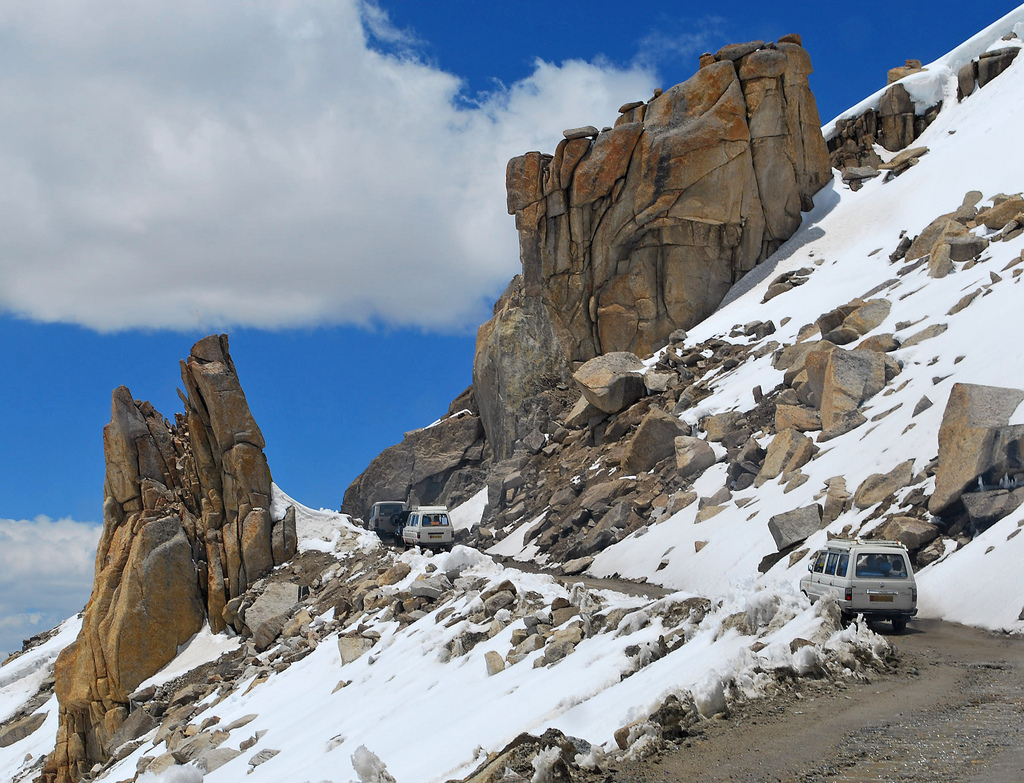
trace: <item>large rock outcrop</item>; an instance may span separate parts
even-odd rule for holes
[[[484,446],[484,432],[471,388],[453,402],[447,415],[434,425],[407,433],[401,442],[386,449],[376,457],[345,491],[342,511],[356,517],[364,517],[374,502],[385,500],[409,501],[422,504],[445,503],[454,506],[464,501],[484,484],[483,463],[487,455]]]
[[[473,377],[489,442],[499,460],[511,455],[514,443],[539,422],[525,414],[539,389],[567,379],[573,364],[613,351],[630,351],[642,356],[663,345],[674,330],[691,326],[711,313],[735,282],[795,232],[814,195],[832,176],[816,105],[806,80],[812,65],[797,36],[786,36],[775,44],[753,43],[726,47],[716,55],[703,57],[697,75],[643,103],[627,104],[613,129],[568,131],[552,156],[533,151],[510,161],[507,171],[508,210],[516,219],[523,272],[497,304],[494,318],[479,330]]]
[[[278,521],[271,518],[271,476],[263,451],[265,442],[248,406],[228,351],[227,335],[211,336],[199,341],[181,366],[186,412],[172,425],[123,386],[113,391],[111,420],[103,434],[106,469],[102,532],[97,552],[94,584],[78,639],[57,658],[55,675],[60,717],[56,747],[40,779],[65,783],[78,780],[107,755],[110,740],[127,717],[130,694],[176,655],[178,646],[195,634],[207,619],[214,632],[225,629],[224,604],[297,550],[293,513]]]

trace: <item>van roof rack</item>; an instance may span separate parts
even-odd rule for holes
[[[865,540],[858,538],[849,539],[837,538],[831,538],[826,544],[826,548],[831,547],[839,549],[848,549],[853,546],[874,546],[907,549],[903,542],[883,539],[877,539]]]

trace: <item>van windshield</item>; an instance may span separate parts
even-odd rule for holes
[[[908,574],[903,554],[889,553],[866,553],[857,555],[855,575],[858,577],[869,578],[906,579]]]
[[[382,503],[377,505],[377,516],[388,516],[403,512],[402,504],[398,503]]]
[[[423,525],[428,526],[448,526],[449,524],[448,515],[441,513],[443,514],[425,514],[423,517]]]

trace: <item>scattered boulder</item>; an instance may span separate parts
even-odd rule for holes
[[[937,526],[914,517],[897,516],[891,519],[875,532],[874,537],[887,540],[899,541],[911,551],[919,550],[937,538],[940,532]]]
[[[338,640],[338,647],[341,658],[342,665],[345,665],[357,659],[370,650],[374,644],[374,640],[358,636],[341,636]]]
[[[728,411],[723,413],[717,414],[703,418],[700,422],[700,426],[706,432],[708,442],[722,442],[727,435],[743,426],[745,422],[744,414],[738,411]]]
[[[946,324],[933,324],[910,336],[904,340],[901,347],[906,348],[912,347],[942,334],[949,328]]]
[[[652,408],[640,423],[636,433],[627,446],[622,465],[628,474],[638,474],[649,470],[660,462],[676,453],[675,439],[689,433],[689,427],[685,425],[676,417],[658,408]]]
[[[1024,199],[1020,196],[1014,196],[998,204],[979,213],[977,220],[990,230],[1001,230],[1008,223],[1024,211]]]
[[[851,500],[851,496],[847,490],[846,479],[840,475],[826,481],[827,490],[822,519],[825,525],[829,524],[837,519],[844,511],[848,510]]]
[[[819,449],[809,437],[794,429],[789,429],[778,433],[769,445],[763,465],[754,482],[755,486],[760,487],[768,481],[781,476],[787,476],[800,468],[808,462]]]
[[[714,451],[708,443],[702,439],[688,436],[675,437],[674,444],[677,472],[680,478],[687,478],[701,473],[716,463],[716,457]]]
[[[810,408],[798,405],[790,405],[780,404],[776,406],[774,423],[777,433],[786,430],[794,430],[800,432],[821,430],[821,420],[819,412]]]
[[[960,496],[974,531],[982,531],[1017,509],[1024,501],[1024,487],[1015,489],[998,489],[974,492],[967,492]]]
[[[777,547],[780,552],[802,541],[823,527],[822,516],[823,511],[821,505],[814,504],[775,515],[770,519],[768,525]]]
[[[835,350],[830,353],[826,367],[822,386],[820,412],[823,430],[832,429],[842,415],[855,410],[864,402],[882,389],[886,382],[886,366],[885,355],[870,351],[857,351]]]
[[[47,711],[30,715],[10,723],[0,731],[0,748],[6,748],[26,738],[36,731],[44,722],[48,714]]]
[[[966,490],[976,485],[980,479],[983,485],[996,486],[1001,479],[1021,475],[1024,471],[1021,456],[1024,452],[1024,425],[1008,426],[1009,418],[1024,399],[1024,390],[958,383],[951,389],[938,434],[939,453],[935,489],[927,507],[932,514],[941,515],[958,501]]]
[[[606,413],[616,413],[628,407],[645,395],[646,391],[643,376],[645,368],[642,361],[634,354],[627,352],[614,352],[593,358],[587,362],[574,373],[573,378],[590,404]]]
[[[913,460],[909,460],[897,465],[891,472],[884,474],[877,473],[869,476],[859,485],[854,495],[854,504],[859,510],[869,508],[899,490],[909,485],[913,479]]]

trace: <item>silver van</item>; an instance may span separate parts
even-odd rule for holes
[[[813,602],[822,597],[831,596],[835,598],[844,616],[848,618],[861,613],[868,620],[890,620],[895,632],[902,632],[909,619],[917,615],[917,587],[907,550],[900,542],[880,540],[870,541],[835,539],[828,542],[827,546],[813,555],[808,567],[809,573],[800,579],[800,588]]]
[[[420,546],[426,548],[438,550],[450,550],[453,544],[453,529],[447,507],[443,506],[423,506],[410,509],[401,534],[403,542],[406,546]]]
[[[373,504],[366,524],[366,528],[376,533],[382,541],[390,540],[397,544],[401,541],[401,516],[407,509],[407,504],[402,501],[380,501]]]

